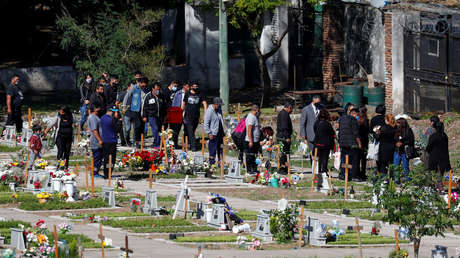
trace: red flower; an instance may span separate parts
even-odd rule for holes
[[[42,219],[39,219],[36,224],[35,227],[39,227],[46,222]]]
[[[7,179],[7,175],[2,175],[1,177],[1,181],[5,181]]]
[[[133,205],[138,205],[136,206],[140,205],[140,202],[137,200],[133,199],[132,202]]]

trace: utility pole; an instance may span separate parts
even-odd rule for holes
[[[222,112],[228,112],[229,102],[229,87],[228,64],[228,51],[227,28],[227,16],[224,3],[224,0],[219,0],[219,54],[220,76],[220,96],[224,103],[222,107]]]

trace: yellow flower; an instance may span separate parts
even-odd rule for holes
[[[17,199],[18,198],[18,194],[17,193],[13,193],[15,194],[12,194],[12,198]]]
[[[40,199],[47,199],[51,197],[52,195],[46,192],[42,192],[36,195],[36,197]]]
[[[44,235],[40,233],[38,233],[37,236],[37,240],[41,246],[41,244],[47,243],[47,239],[46,235]]]

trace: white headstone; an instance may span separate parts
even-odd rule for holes
[[[187,175],[183,183],[181,183],[181,190],[179,190],[176,196],[176,200],[175,209],[173,216],[173,219],[175,219],[177,215],[178,212],[182,212],[189,211],[189,206],[190,206],[189,202],[186,208],[185,205],[185,195],[187,195],[189,194],[189,190],[187,186],[188,176],[189,175]]]
[[[328,194],[330,189],[330,187],[327,174],[325,173],[321,173],[322,179],[322,188],[320,190],[321,193]]]
[[[308,237],[310,245],[318,246],[322,246],[326,245],[326,238],[325,233],[326,235],[326,229],[324,225],[322,225],[318,219],[309,217],[308,220]]]
[[[256,228],[252,235],[253,236],[260,239],[265,242],[272,242],[273,240],[273,236],[270,231],[270,217],[267,211],[263,210],[260,210],[262,211],[257,215],[257,219]]]
[[[230,165],[228,173],[225,177],[227,182],[236,183],[243,183],[243,179],[245,178],[241,175],[241,169],[240,162],[237,160],[232,160],[230,163]]]
[[[285,199],[283,198],[279,200],[278,203],[277,209],[281,211],[283,211],[287,209],[288,205],[288,201]]]
[[[156,191],[149,189],[146,192],[145,199],[145,203],[143,209],[143,213],[146,214],[155,215],[158,209],[157,199],[157,195]]]
[[[212,212],[211,219],[208,223],[208,227],[209,226],[217,228],[221,228],[222,225],[225,224],[225,206],[222,204],[213,204],[212,208]]]
[[[112,187],[103,187],[102,190],[102,200],[108,203],[110,207],[115,207],[116,205],[115,199],[114,188]]]
[[[11,246],[19,250],[24,250],[26,249],[25,245],[25,241],[23,232],[25,232],[21,229],[11,228]]]

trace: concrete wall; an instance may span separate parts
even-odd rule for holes
[[[55,92],[64,93],[66,92],[70,94],[78,89],[76,88],[77,72],[70,66],[50,66],[48,67],[34,67],[28,68],[6,69],[0,69],[0,89],[4,90],[6,86],[10,84],[11,78],[14,74],[19,74],[21,81],[20,86],[25,93],[34,93],[49,94]]]
[[[343,73],[356,77],[366,77],[359,67],[358,62],[366,69],[367,73],[372,73],[376,82],[384,82],[385,78],[385,57],[384,38],[385,40],[384,26],[382,20],[382,12],[374,7],[355,4],[345,4],[345,20],[344,33],[345,37],[344,56],[344,66]]]

